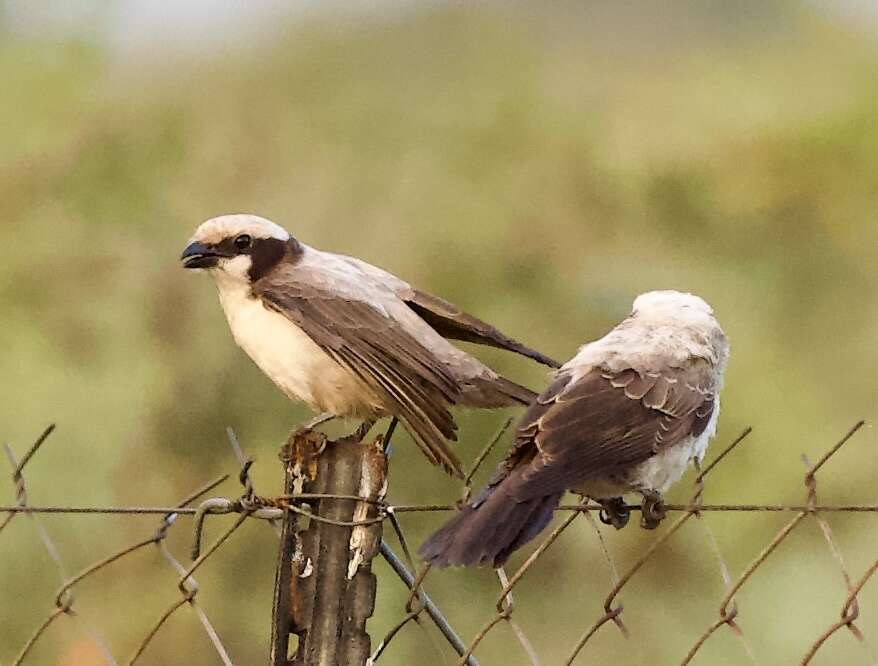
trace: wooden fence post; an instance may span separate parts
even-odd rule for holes
[[[371,561],[379,551],[382,529],[379,506],[352,498],[363,497],[375,501],[384,500],[387,466],[382,437],[370,444],[348,438],[330,442],[319,432],[291,435],[281,454],[285,469],[285,495],[311,494],[328,496],[298,501],[295,505],[321,518],[311,518],[289,508],[283,523],[275,583],[270,664],[274,666],[363,666],[370,655],[370,638],[365,626],[374,609],[376,579],[371,570]],[[349,525],[364,521],[369,524]]]

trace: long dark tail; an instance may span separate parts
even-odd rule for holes
[[[433,565],[439,568],[454,565],[489,565],[495,568],[503,565],[511,553],[535,537],[548,525],[563,493],[538,497],[518,502],[504,489],[515,485],[519,470],[515,470],[496,486],[486,488],[478,500],[464,507],[420,547],[419,554]]]
[[[499,377],[493,383],[499,393],[509,397],[513,401],[526,406],[530,405],[537,396],[535,392],[525,387],[503,377]]]
[[[462,400],[460,404],[467,407],[492,409],[520,405],[530,405],[538,395],[529,389],[503,377],[473,380],[469,384],[464,386]]]

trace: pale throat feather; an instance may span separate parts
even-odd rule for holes
[[[220,301],[235,341],[267,376],[291,399],[307,403],[313,410],[329,412],[339,416],[366,419],[383,415],[383,409],[373,395],[346,369],[331,358],[297,326],[281,314],[264,306],[260,298],[253,296],[249,284],[236,275],[214,270],[211,273],[216,283]]]

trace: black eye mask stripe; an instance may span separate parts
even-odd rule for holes
[[[255,282],[261,278],[269,272],[288,255],[294,261],[302,252],[302,248],[297,241],[291,238],[287,242],[276,238],[254,239],[250,249],[242,254],[250,253],[252,263],[249,273],[251,282]]]

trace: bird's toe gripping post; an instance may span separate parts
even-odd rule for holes
[[[313,431],[319,426],[336,418],[336,416],[328,412],[323,412],[300,424],[291,433],[289,439],[291,440],[297,437],[305,437]]]
[[[651,530],[657,528],[666,515],[666,511],[661,494],[655,491],[647,491],[643,493],[643,500],[641,510],[641,528]]]
[[[603,508],[599,514],[599,518],[603,524],[611,525],[617,529],[621,529],[627,525],[630,517],[630,512],[622,497],[618,497],[599,501]]]

